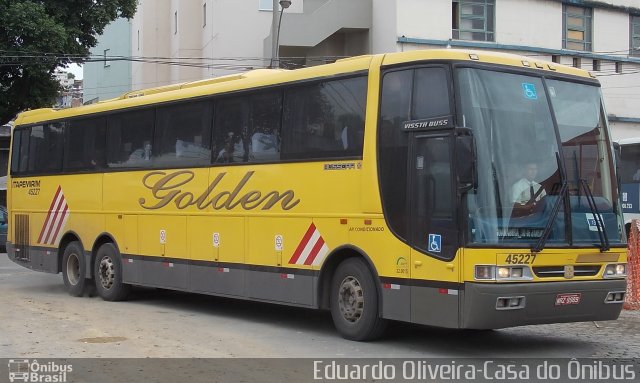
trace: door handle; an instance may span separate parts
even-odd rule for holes
[[[422,265],[422,261],[416,260],[418,261],[414,261],[414,265],[417,267],[421,266]]]

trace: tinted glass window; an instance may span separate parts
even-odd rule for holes
[[[285,92],[283,136],[283,158],[292,159],[312,159],[341,158],[362,155],[364,120],[366,101],[367,81],[366,77],[324,82],[308,86],[289,89]]]
[[[212,107],[209,102],[194,102],[180,105],[160,108],[157,109],[156,140],[157,147],[154,154],[154,167],[165,167],[199,165],[208,165],[211,157],[211,139]]]
[[[216,106],[214,136],[214,162],[221,163],[244,162],[248,162],[249,156],[249,127],[249,102],[248,97],[238,97],[219,101]]]
[[[410,120],[411,93],[413,78],[413,70],[406,70],[387,73],[383,78],[382,87],[382,94],[380,106],[381,110],[379,125],[378,147],[379,153],[379,167],[382,197],[385,216],[391,228],[401,237],[407,239],[408,235],[407,222],[407,187],[408,133],[402,130],[403,121]]]
[[[31,133],[31,128],[28,128],[21,131],[20,152],[19,168],[19,172],[27,172],[28,168],[29,141]]]
[[[63,157],[64,127],[64,123],[51,123],[53,124],[39,125],[31,127],[31,133],[29,139],[28,160],[27,171],[30,173],[48,173],[61,170]]]
[[[413,119],[423,119],[446,116],[450,115],[450,103],[449,90],[447,78],[447,71],[443,68],[424,68],[415,71],[414,95],[413,100]]]
[[[250,156],[249,160],[252,162],[263,162],[278,161],[280,158],[280,131],[282,115],[282,92],[271,92],[260,95],[252,96],[250,100],[251,106],[250,147]]]
[[[152,142],[154,123],[154,109],[130,112],[109,116],[108,120],[107,143],[107,164],[110,168],[133,167],[149,167],[151,164],[151,158],[153,154],[153,142]]]
[[[106,129],[106,118],[91,118],[89,119],[77,120],[67,123],[64,159],[64,169],[72,171],[75,170],[86,170],[103,168],[105,163]]]
[[[11,173],[16,174],[19,170],[20,159],[20,155],[21,139],[23,130],[17,130],[17,129],[13,131],[12,145],[11,164]]]

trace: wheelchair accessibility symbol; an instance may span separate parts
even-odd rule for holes
[[[441,235],[437,234],[429,234],[428,245],[428,251],[433,252],[441,252]]]
[[[534,84],[528,83],[522,83],[522,87],[524,92],[524,96],[528,99],[533,100],[537,100],[537,94],[536,89]]]

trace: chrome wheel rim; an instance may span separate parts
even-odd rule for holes
[[[115,266],[113,261],[110,257],[106,256],[100,260],[99,267],[99,276],[101,285],[105,289],[109,289],[113,286],[115,279]]]
[[[364,310],[364,295],[362,287],[358,279],[352,276],[348,276],[343,279],[340,285],[338,292],[338,305],[343,318],[350,323],[355,323],[361,318]]]
[[[69,283],[74,286],[78,284],[80,280],[80,262],[78,257],[76,253],[71,253],[67,259],[66,268],[66,272]]]

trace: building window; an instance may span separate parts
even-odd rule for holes
[[[573,60],[573,67],[577,68],[581,68],[581,59],[577,57],[574,57]]]
[[[203,5],[203,27],[205,27],[207,22],[207,5],[205,2]]]
[[[259,0],[259,11],[272,11],[273,9],[273,0]]]
[[[615,65],[615,72],[619,74],[622,73],[622,62],[616,62]]]
[[[179,12],[175,11],[174,16],[174,34],[177,34],[178,30],[178,13]]]
[[[552,55],[551,60],[552,58],[552,62],[557,63],[559,64],[561,59],[560,56],[561,55]]]
[[[593,71],[600,71],[601,69],[601,61],[599,60],[593,60]]]
[[[452,34],[454,39],[482,41],[494,41],[495,21],[495,0],[453,0],[452,5]]]
[[[567,49],[583,51],[592,51],[592,8],[587,8],[567,5],[563,5],[563,48]]]
[[[630,56],[640,56],[640,16],[634,15],[630,15]]]
[[[110,49],[105,49],[103,52],[103,57],[104,67],[109,67],[110,65],[110,61],[109,58],[108,60],[109,54]]]

